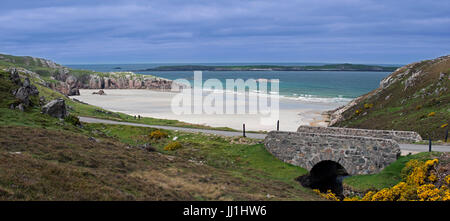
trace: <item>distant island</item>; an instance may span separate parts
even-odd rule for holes
[[[152,68],[137,70],[132,70],[137,72],[140,71],[370,71],[391,72],[395,71],[399,67],[389,66],[370,65],[354,64],[349,64],[331,64],[312,66],[314,65],[302,66],[293,66],[271,65],[256,65],[228,66],[192,65],[182,65],[164,66],[160,66]]]

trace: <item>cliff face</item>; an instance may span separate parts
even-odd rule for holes
[[[86,76],[77,77],[69,74],[70,72],[66,75],[54,77],[59,81],[55,82],[48,83],[48,87],[49,87],[62,93],[69,96],[74,95],[79,95],[79,89],[141,89],[164,90],[171,90],[172,86],[172,82],[171,80],[155,77],[148,77],[137,75],[131,72],[113,72],[107,73],[107,76],[100,76],[95,74],[91,74]]]
[[[141,75],[130,72],[114,72],[104,73],[82,70],[73,70],[46,59],[39,58],[4,55],[0,55],[0,65],[8,68],[19,68],[23,72],[27,72],[39,77],[45,85],[68,96],[79,95],[79,89],[142,89],[165,90],[172,90],[172,81],[167,79],[151,76]],[[177,87],[184,87],[181,85],[177,85]]]
[[[381,81],[379,88],[372,91],[355,99],[348,104],[335,110],[330,112],[330,126],[349,127],[355,128],[378,129],[412,130],[417,132],[424,138],[442,139],[445,135],[446,125],[450,119],[450,55],[429,60],[413,63],[400,68]]]

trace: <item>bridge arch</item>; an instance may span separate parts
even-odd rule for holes
[[[320,162],[313,166],[308,175],[309,187],[313,189],[318,189],[322,192],[326,192],[327,190],[331,190],[332,192],[337,193],[341,195],[343,191],[342,180],[344,177],[349,175],[348,173],[342,165],[334,161],[328,160],[320,161]]]

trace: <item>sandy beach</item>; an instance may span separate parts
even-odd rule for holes
[[[130,89],[117,89],[103,90],[107,95],[96,95],[91,93],[99,91],[97,90],[84,89],[80,91],[80,96],[73,96],[79,100],[112,111],[125,113],[131,115],[139,115],[149,117],[164,119],[172,119],[190,123],[206,125],[216,127],[226,127],[241,130],[244,122],[246,126],[246,130],[257,131],[268,131],[276,129],[276,121],[271,125],[261,124],[260,118],[265,116],[261,114],[188,114],[176,115],[171,108],[171,101],[177,93],[171,92],[164,92],[148,90]],[[325,117],[322,115],[323,111],[334,109],[344,103],[327,103],[309,102],[280,98],[279,103],[279,110],[280,130],[287,131],[294,131],[301,125],[326,126]]]

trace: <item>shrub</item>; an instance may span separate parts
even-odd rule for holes
[[[418,187],[417,192],[417,194],[421,201],[434,201],[438,200],[441,196],[439,195],[440,191],[439,189],[434,186],[436,185],[430,184],[425,184],[423,185]]]
[[[65,116],[65,120],[64,118],[65,122],[67,122],[73,125],[77,126],[81,125],[81,123],[78,117],[74,115],[71,114],[69,115],[66,117]]]
[[[438,159],[433,159],[425,162],[416,160],[410,160],[402,171],[402,174],[406,182],[401,182],[393,187],[383,189],[377,193],[371,192],[367,193],[363,200],[377,201],[382,200],[396,201],[413,200],[427,201],[446,200],[450,200],[448,187],[448,183],[444,184],[439,188],[433,184],[437,179],[435,172],[435,166],[439,163]],[[450,179],[448,175],[444,180]]]
[[[416,108],[416,110],[420,110],[422,107],[422,105],[417,105]]]
[[[364,108],[367,109],[369,109],[373,107],[373,104],[372,103],[368,104],[366,104],[368,103],[364,104]]]
[[[164,147],[164,150],[168,151],[172,151],[178,149],[182,147],[181,143],[180,143],[176,141],[175,142],[171,142]]]
[[[333,201],[339,201],[339,199],[334,193],[329,190],[325,193],[321,193],[320,190],[316,189],[313,189],[313,191],[320,195],[320,196]]]
[[[159,140],[159,139],[166,138],[168,137],[168,133],[166,132],[165,132],[158,130],[154,130],[156,131],[152,131],[149,136],[151,140],[152,139]]]

